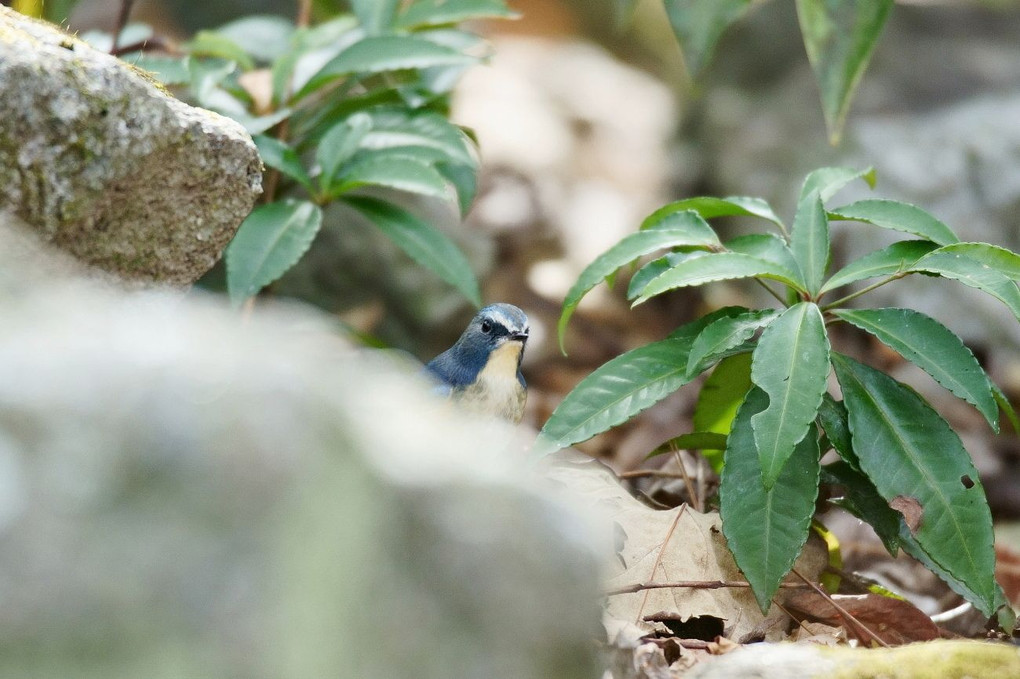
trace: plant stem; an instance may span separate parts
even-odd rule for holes
[[[775,291],[775,290],[762,280],[758,278],[753,279],[770,294],[780,302],[784,307],[788,306],[785,299]]]
[[[118,44],[121,34],[126,26],[129,18],[134,0],[122,0],[112,38],[111,53],[117,53]]]
[[[889,283],[899,279],[907,275],[907,271],[891,275],[887,278],[868,286],[826,305],[821,308],[823,312],[841,306],[854,299]]]

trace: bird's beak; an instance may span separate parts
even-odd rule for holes
[[[511,335],[510,340],[519,341],[523,344],[525,344],[529,336],[530,335],[526,332],[521,333],[519,332]]]

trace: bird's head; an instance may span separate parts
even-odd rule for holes
[[[497,303],[485,307],[479,311],[469,324],[453,348],[462,358],[477,364],[479,368],[487,364],[495,356],[504,357],[507,362],[513,362],[515,373],[519,366],[529,334],[529,327],[527,318],[523,311],[517,307],[507,303]]]

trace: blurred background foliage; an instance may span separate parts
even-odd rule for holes
[[[780,0],[715,3],[715,18],[738,19],[721,31],[683,23],[685,3],[656,0],[511,0],[508,4],[521,18],[477,21],[466,27],[490,40],[487,64],[468,69],[450,93],[449,115],[479,142],[478,194],[463,220],[459,211],[416,198],[403,204],[462,251],[480,285],[481,300],[514,302],[530,313],[534,330],[524,368],[531,390],[528,420],[539,427],[565,392],[592,369],[623,351],[662,337],[695,314],[727,304],[747,304],[756,293],[744,286],[721,285],[664,296],[632,311],[623,297],[626,281],[585,298],[566,340],[569,357],[560,356],[552,331],[565,293],[584,267],[664,202],[694,195],[755,195],[767,198],[784,218],[794,211],[790,199],[806,171],[823,165],[875,166],[885,196],[924,206],[964,238],[1020,249],[1020,110],[1020,3],[1010,0],[954,2],[928,1],[854,3],[889,12],[883,27],[872,32],[875,48],[862,78],[860,70],[833,75],[839,82],[825,95],[823,56],[805,46],[805,8],[847,5]],[[363,336],[428,358],[452,342],[473,307],[463,294],[421,266],[372,225],[330,204],[309,253],[272,286],[272,295],[305,300],[337,316]],[[969,343],[1010,396],[1020,395],[1020,336],[1011,317],[967,292],[928,283],[889,290],[912,307],[938,316]],[[274,14],[294,21],[298,3],[254,0],[138,0],[130,18],[172,44],[184,44],[200,31],[251,15]],[[647,412],[630,426],[588,442],[585,449],[622,469],[634,468],[655,445],[689,428],[692,405],[679,394]],[[1007,480],[1020,465],[1020,450],[1010,436],[993,442],[976,433],[968,444],[982,473]],[[81,0],[66,21],[78,32],[115,28],[120,0]],[[847,230],[835,232],[836,266],[879,245],[874,234]],[[314,24],[350,11],[342,1],[318,0],[311,5]],[[928,393],[959,430],[979,432],[980,423]],[[988,484],[993,505],[1020,514],[1020,497]],[[679,46],[674,33],[686,27],[704,39]],[[58,21],[67,9],[55,1],[42,6]],[[224,271],[217,269],[203,284],[222,288]],[[731,235],[746,229],[739,218],[722,226]],[[897,360],[867,345],[877,363]],[[891,366],[892,373],[910,382],[909,367]],[[832,92],[855,92],[852,108]],[[847,201],[868,195],[863,187]]]

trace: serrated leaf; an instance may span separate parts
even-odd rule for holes
[[[262,135],[258,135],[252,138],[258,150],[259,154],[266,166],[273,168],[296,181],[311,193],[313,189],[311,180],[300,161],[296,151],[283,142],[273,137]]]
[[[418,0],[405,8],[397,21],[397,26],[406,29],[418,29],[424,27],[454,24],[469,20],[500,18],[506,19],[517,18],[518,14],[508,8],[503,0]]]
[[[769,324],[761,336],[753,354],[751,379],[768,397],[768,407],[751,419],[756,447],[759,453],[763,484],[767,490],[773,487],[797,444],[808,432],[816,416],[826,389],[829,370],[829,343],[820,309],[812,302],[803,302],[789,308]]]
[[[410,35],[380,35],[362,39],[341,52],[321,68],[301,89],[295,98],[301,98],[334,80],[353,73],[378,73],[408,69],[423,69],[438,66],[465,65],[476,63],[477,59],[431,41]]]
[[[752,385],[750,377],[751,365],[751,353],[744,353],[731,356],[722,360],[715,368],[702,385],[695,408],[692,421],[695,430],[713,432],[725,435],[729,434],[738,408],[745,398]],[[702,454],[718,474],[723,464],[723,447],[714,450],[704,449]]]
[[[846,185],[858,179],[865,181],[869,187],[874,188],[876,177],[875,171],[871,166],[862,170],[845,167],[823,167],[810,172],[806,177],[802,185],[799,200],[804,200],[812,191],[817,191],[824,204]]]
[[[641,267],[632,277],[628,285],[627,298],[632,299],[638,295],[639,291],[645,287],[650,281],[674,267],[687,258],[693,255],[693,252],[669,252],[664,256],[651,261]]]
[[[887,502],[903,497],[918,504],[921,515],[913,535],[932,560],[971,590],[970,602],[985,615],[991,615],[995,608],[994,557],[991,517],[979,476],[958,436],[942,418],[915,392],[884,374],[845,356],[834,353],[833,364],[844,396],[854,448],[863,470]]]
[[[676,247],[709,248],[722,246],[717,236],[710,226],[694,212],[686,211],[671,214],[658,221],[654,227],[628,235],[588,265],[566,295],[558,326],[560,348],[565,354],[564,335],[567,323],[585,294],[621,267],[643,256],[662,249]]]
[[[673,267],[652,280],[641,290],[633,305],[641,304],[654,296],[679,287],[696,286],[715,281],[755,277],[777,280],[797,290],[802,290],[802,286],[797,282],[795,273],[774,263],[752,256],[731,252],[722,253],[694,253]]]
[[[345,167],[330,189],[330,195],[335,196],[366,186],[383,186],[401,191],[450,200],[450,191],[444,177],[428,163],[409,157],[396,156],[386,153],[364,153]]]
[[[740,313],[738,308],[726,307],[681,327],[668,338],[630,351],[605,363],[582,380],[560,403],[543,426],[537,448],[539,454],[546,454],[588,439],[619,424],[661,400],[688,382],[686,375],[686,362],[693,341],[703,328],[715,320],[729,314]]]
[[[1020,320],[1020,291],[1014,281],[983,263],[961,254],[939,248],[921,258],[910,267],[909,271],[930,273],[955,280],[993,296],[1006,304],[1015,316]]]
[[[355,153],[372,126],[372,119],[366,113],[356,113],[332,126],[320,140],[316,148],[316,161],[320,168],[319,183],[321,191],[325,192],[331,185],[340,169]]]
[[[372,36],[387,32],[394,23],[401,0],[350,0],[350,6],[367,35]]]
[[[998,432],[998,407],[995,401],[990,380],[969,348],[950,330],[934,319],[922,313],[909,309],[885,308],[884,309],[834,310],[836,316],[869,333],[930,375],[933,379],[958,397],[973,405],[985,418],[993,429]]]
[[[426,222],[411,213],[388,202],[368,197],[345,196],[343,200],[361,213],[415,261],[435,273],[442,279],[456,288],[477,307],[481,307],[481,296],[478,283],[464,254],[449,238]]]
[[[1015,281],[1020,281],[1020,255],[1005,248],[985,243],[973,242],[960,242],[945,246],[940,250],[944,252],[964,255],[1001,273],[1005,276]]]
[[[697,213],[704,219],[708,220],[716,217],[737,216],[756,216],[767,220],[779,226],[781,231],[785,230],[785,226],[766,201],[755,197],[731,196],[726,198],[706,197],[699,197],[684,199],[668,204],[657,210],[647,217],[642,224],[641,229],[652,228],[661,220],[676,212],[693,211]]]
[[[883,228],[908,233],[941,245],[946,245],[959,242],[959,238],[949,227],[921,208],[910,204],[892,200],[870,199],[855,202],[835,209],[830,212],[830,220],[854,220],[874,225]]]
[[[666,11],[674,33],[683,53],[685,66],[693,78],[697,78],[710,60],[718,40],[727,27],[739,19],[751,5],[750,0],[664,0]]]
[[[835,146],[840,139],[853,94],[867,66],[893,4],[893,0],[870,0],[866,3],[855,0],[797,0],[798,17],[808,57],[820,89],[822,105],[831,143]]]
[[[873,277],[894,275],[907,272],[914,263],[926,254],[937,248],[937,244],[927,240],[897,241],[887,247],[859,258],[838,271],[824,283],[820,289],[820,294],[851,283]]]
[[[773,309],[758,311],[752,311],[736,316],[719,319],[705,328],[698,336],[692,346],[688,361],[688,377],[692,378],[702,372],[713,363],[734,354],[749,351],[748,341],[760,329],[780,315],[780,311]]]
[[[783,238],[771,233],[763,234],[749,234],[736,237],[725,242],[725,248],[729,251],[748,255],[771,262],[794,274],[799,287],[804,287],[803,276],[799,264]]]
[[[828,221],[823,203],[818,193],[812,191],[800,200],[795,216],[791,237],[791,249],[803,275],[805,285],[810,295],[816,295],[824,279],[831,253]]]
[[[245,218],[226,250],[227,286],[232,302],[237,305],[280,277],[296,263],[307,250],[322,224],[322,212],[318,206],[306,201],[285,200],[259,206]]]
[[[782,580],[789,572],[807,540],[818,489],[819,471],[819,453],[817,437],[813,430],[804,437],[791,453],[789,461],[770,490],[763,487],[759,457],[751,424],[752,419],[768,406],[768,396],[759,389],[751,389],[739,410],[728,438],[719,494],[723,531],[737,564],[749,582],[761,610],[766,613]]]

